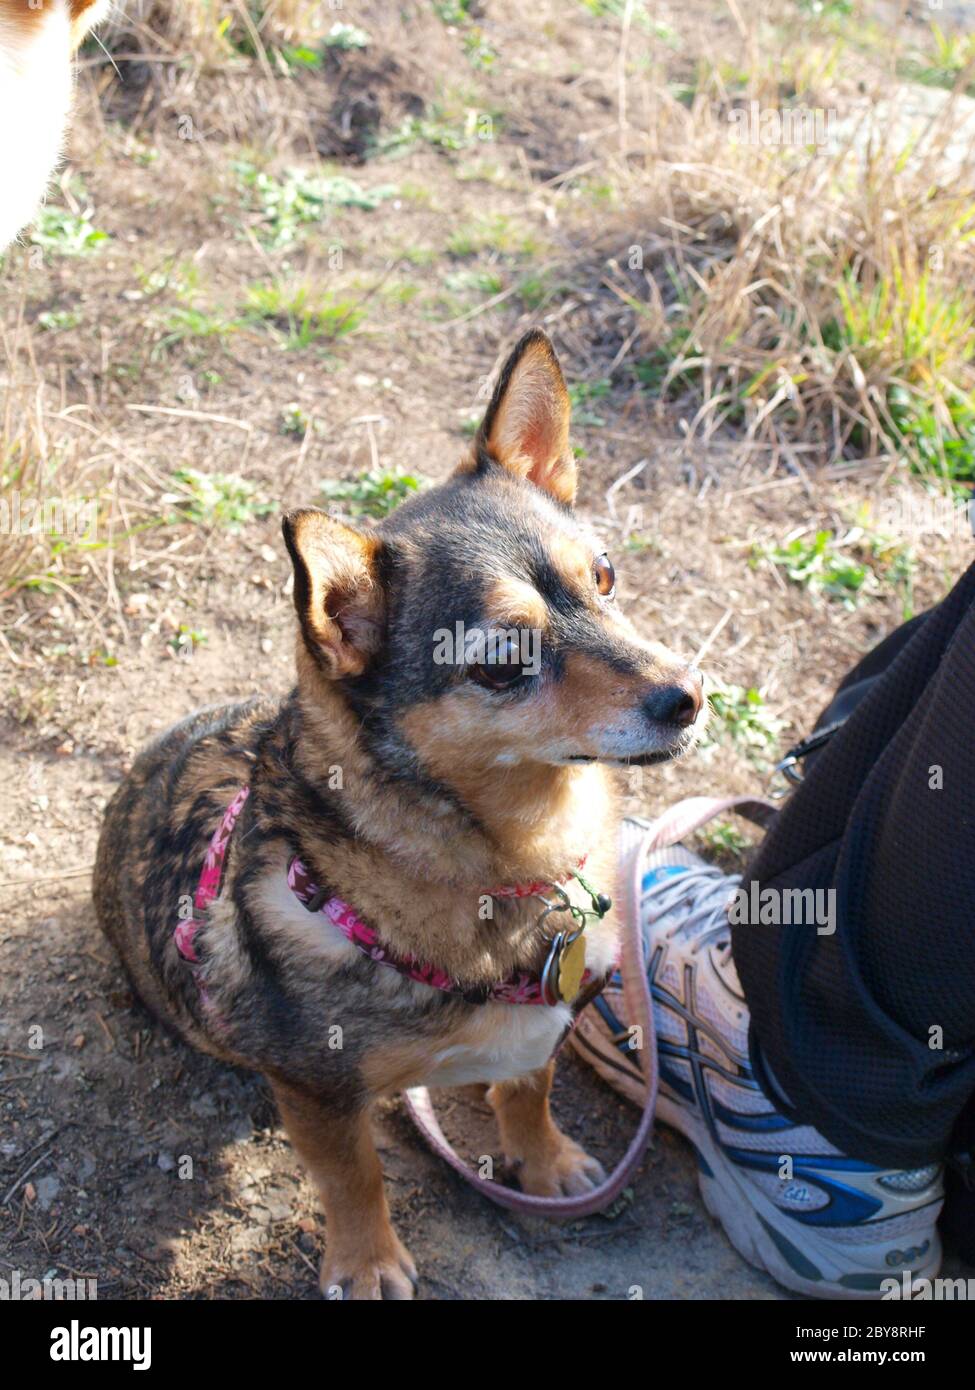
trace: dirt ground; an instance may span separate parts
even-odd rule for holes
[[[483,409],[483,382],[521,331],[539,321],[554,337],[571,385],[596,385],[574,434],[584,451],[580,507],[605,538],[620,575],[620,600],[642,631],[699,658],[710,676],[761,693],[763,714],[780,728],[758,751],[720,724],[713,743],[681,767],[627,774],[626,806],[648,815],[682,793],[763,790],[773,746],[808,728],[844,670],[904,617],[905,590],[882,578],[850,607],[790,581],[753,548],[779,542],[795,527],[847,529],[866,503],[880,510],[893,484],[883,461],[816,471],[723,434],[685,444],[689,411],[678,402],[667,416],[611,369],[620,343],[601,276],[573,269],[563,291],[539,305],[506,290],[529,262],[575,267],[598,225],[618,224],[621,253],[627,245],[626,208],[551,179],[585,156],[583,136],[611,118],[617,38],[580,22],[560,33],[560,49],[488,152],[416,146],[346,168],[364,189],[398,186],[372,208],[344,207],[294,248],[269,250],[232,166],[256,137],[181,142],[170,120],[134,122],[90,80],[83,84],[66,197],[76,176],[108,243],[90,257],[10,255],[0,280],[5,325],[25,319],[53,409],[50,439],[98,491],[115,544],[85,557],[80,574],[3,594],[4,707],[0,730],[0,1271],[96,1277],[103,1298],[314,1298],[324,1224],[260,1081],[195,1055],[163,1034],[136,1004],[93,919],[88,882],[103,806],[143,742],[199,705],[289,689],[294,625],[279,511],[321,499],[321,479],[351,479],[372,466],[444,478],[463,452],[465,424]],[[783,1293],[740,1260],[701,1206],[689,1148],[662,1130],[620,1210],[560,1228],[502,1213],[476,1197],[429,1155],[395,1101],[376,1118],[393,1217],[420,1269],[424,1299],[623,1299],[634,1284],[649,1298],[774,1299]],[[348,248],[343,293],[369,293],[362,326],[332,346],[289,347],[251,322],[228,332],[172,334],[176,308],[203,305],[211,323],[235,313],[244,285],[275,275],[320,273],[336,240]],[[623,1150],[636,1116],[573,1056],[561,1060],[554,1107],[569,1131],[607,1164]],[[177,513],[166,491],[177,468],[246,477],[260,502],[237,526]],[[936,602],[968,561],[970,542],[931,536],[911,551],[912,608]],[[443,1100],[450,1131],[473,1154],[491,1150],[485,1117],[466,1102]],[[595,79],[562,81],[558,65],[592,49]],[[455,233],[495,218],[493,240],[464,252]],[[68,309],[78,323],[45,332],[38,316]],[[304,421],[297,437],[283,432],[281,420],[296,404]],[[268,168],[318,157],[293,146]],[[502,274],[504,288],[477,289],[471,276]]]

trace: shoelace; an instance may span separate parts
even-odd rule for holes
[[[668,940],[681,937],[696,938],[691,947],[692,954],[696,954],[705,946],[730,931],[726,911],[732,890],[740,881],[740,875],[727,875],[715,866],[682,867],[680,873],[662,877],[642,893],[644,909],[651,904],[654,916],[667,915],[679,907],[684,908],[680,920],[665,933]]]

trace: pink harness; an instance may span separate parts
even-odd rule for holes
[[[460,995],[470,1002],[496,1001],[511,1004],[545,1004],[540,976],[527,972],[518,972],[477,992],[468,990],[438,967],[410,956],[397,958],[381,942],[375,928],[365,923],[348,903],[334,895],[325,900],[325,891],[315,885],[302,861],[296,857],[290,861],[287,873],[289,888],[310,911],[319,911],[360,951],[376,963],[392,968],[411,979],[443,991]],[[181,957],[194,964],[199,963],[194,940],[204,921],[207,908],[219,895],[224,860],[235,824],[251,790],[246,786],[239,790],[225,812],[207,852],[194,898],[193,917],[178,922],[174,931],[174,940]],[[488,895],[497,898],[522,898],[536,895],[551,887],[550,882],[498,888]],[[592,973],[587,968],[582,977],[583,986],[593,979]]]

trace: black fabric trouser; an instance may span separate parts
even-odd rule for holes
[[[942,1159],[959,1127],[975,1110],[975,586],[973,565],[942,603],[902,632],[888,665],[883,643],[843,683],[883,670],[848,719],[819,752],[748,867],[742,884],[752,902],[762,889],[835,890],[832,935],[808,921],[762,926],[753,912],[732,929],[733,953],[752,1016],[753,1044],[796,1112],[846,1154],[887,1167],[913,1167]]]

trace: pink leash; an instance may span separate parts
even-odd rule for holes
[[[640,1123],[623,1157],[605,1180],[589,1192],[571,1197],[552,1198],[529,1195],[482,1177],[461,1158],[443,1133],[426,1086],[409,1088],[404,1097],[407,1110],[430,1148],[467,1182],[498,1205],[517,1212],[564,1219],[584,1217],[607,1207],[619,1196],[641,1162],[652,1135],[658,1080],[656,1039],[652,1003],[643,948],[640,915],[644,858],[648,852],[674,844],[719,814],[733,810],[764,827],[777,810],[771,802],[750,797],[720,798],[694,797],[677,803],[648,826],[647,833],[634,854],[625,879],[620,961],[627,1018],[635,1022],[642,1040],[640,1055],[646,1083]]]

